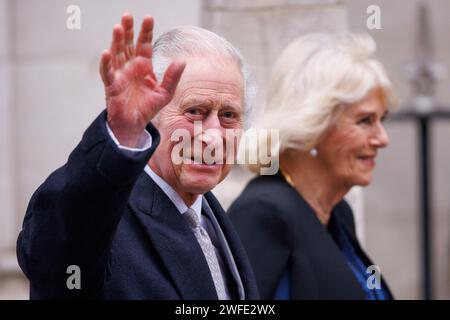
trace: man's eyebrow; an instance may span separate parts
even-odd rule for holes
[[[228,108],[235,109],[237,111],[239,111],[241,109],[239,104],[231,102],[225,101],[226,102],[222,103],[222,107],[224,108]]]
[[[208,100],[204,100],[204,99],[185,97],[187,98],[181,99],[181,105],[185,106],[187,105],[200,106],[209,105],[210,103],[210,101]]]
[[[213,104],[208,98],[208,100],[204,99],[186,97],[185,99],[181,99],[180,104],[182,107],[186,108],[196,106],[209,106]],[[232,109],[238,111],[241,109],[239,104],[231,101],[226,100],[221,103],[221,108],[225,108]]]

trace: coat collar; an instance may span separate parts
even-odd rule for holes
[[[306,201],[298,192],[285,181],[280,172],[272,178],[277,180],[285,191],[289,195],[290,203],[289,207],[293,209],[292,215],[299,219],[296,225],[306,225],[303,231],[306,231],[318,246],[315,251],[319,251],[326,252],[327,255],[323,257],[324,261],[328,261],[327,265],[332,265],[336,274],[340,274],[344,284],[354,292],[359,292],[363,300],[366,296],[349,267],[339,248],[325,226],[320,222],[311,206]],[[349,221],[353,214],[350,207],[344,199],[333,208],[330,223],[337,215],[342,221],[343,227],[352,240],[356,250],[364,262],[368,265],[373,265],[373,263],[361,247],[355,233],[353,221]],[[392,297],[392,294],[383,277],[380,278],[389,295]],[[300,210],[297,208],[303,208]],[[315,245],[313,242],[311,245]]]
[[[333,278],[335,282],[333,287],[336,291],[337,295],[341,294],[345,297],[349,291],[356,299],[365,299],[365,293],[358,283],[340,250],[328,231],[326,226],[321,223],[311,206],[306,201],[295,189],[288,184],[280,174],[271,178],[277,180],[278,187],[283,189],[283,193],[287,195],[284,201],[285,210],[289,210],[292,218],[292,225],[302,229],[295,231],[301,239],[293,241],[306,242],[311,254],[322,260],[324,268],[334,268],[330,274],[338,274],[339,278]],[[339,214],[335,207],[332,214]]]
[[[217,299],[217,295],[211,275],[205,258],[201,249],[192,232],[173,203],[147,174],[144,171],[139,178],[132,192],[130,199],[130,207],[137,217],[160,257],[182,299]]]

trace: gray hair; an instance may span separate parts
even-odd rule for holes
[[[365,97],[372,88],[380,87],[384,94],[389,108],[395,105],[395,98],[390,81],[382,64],[370,57],[376,50],[376,43],[369,35],[348,33],[342,34],[314,33],[301,36],[285,48],[275,64],[269,86],[266,106],[261,118],[256,120],[253,124],[254,128],[279,129],[279,141],[272,142],[270,146],[272,155],[277,155],[287,149],[293,149],[307,151],[315,146],[320,136],[332,125],[334,116],[342,105],[356,102]],[[248,167],[255,172],[259,171],[259,165]]]
[[[193,26],[180,26],[162,34],[155,42],[153,46],[153,64],[154,72],[158,80],[161,81],[165,71],[172,60],[177,57],[201,57],[208,53],[216,54],[231,58],[236,64],[241,72],[244,79],[244,127],[248,127],[252,111],[252,104],[256,91],[256,87],[249,70],[248,66],[239,50],[224,38],[212,32],[205,29]]]

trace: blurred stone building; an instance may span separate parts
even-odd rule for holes
[[[361,31],[370,33],[378,43],[377,57],[385,64],[394,83],[401,105],[407,105],[410,94],[404,71],[406,63],[412,60],[417,1],[411,0],[185,0],[58,0],[0,0],[0,291],[0,299],[28,299],[28,285],[17,265],[15,254],[15,242],[26,207],[32,193],[53,170],[63,164],[89,124],[104,107],[103,88],[97,72],[99,54],[109,45],[113,25],[119,21],[122,12],[127,10],[133,13],[137,24],[145,13],[151,13],[155,18],[155,36],[175,25],[188,24],[203,26],[223,35],[240,49],[249,63],[260,88],[255,107],[263,105],[265,88],[272,64],[284,46],[299,35],[313,31]],[[358,215],[359,234],[371,257],[380,267],[398,299],[420,299],[420,252],[418,207],[417,134],[413,123],[387,122],[387,129],[391,139],[390,147],[380,153],[373,185],[355,193],[352,202]],[[441,299],[450,299],[450,138],[450,123],[437,121],[432,129],[433,140],[432,171],[433,175],[432,196],[434,215],[433,230],[434,248],[434,297]],[[436,57],[443,65],[450,66],[450,45],[448,41],[450,2],[446,0],[427,0],[430,9]],[[252,175],[237,167],[224,182],[216,188],[216,193],[225,206],[229,205]],[[368,5],[378,5],[381,10],[381,29],[367,30]],[[66,23],[70,14],[66,12],[69,5],[79,6],[81,15],[80,29],[68,29]],[[447,77],[439,83],[437,97],[445,104],[450,105],[450,81]]]

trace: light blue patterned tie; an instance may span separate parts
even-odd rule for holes
[[[221,273],[219,263],[215,251],[214,247],[210,238],[207,232],[200,224],[199,217],[193,209],[189,208],[183,215],[187,221],[193,232],[203,252],[209,267],[213,280],[214,284],[219,300],[227,300],[228,298],[226,293],[224,280]]]

